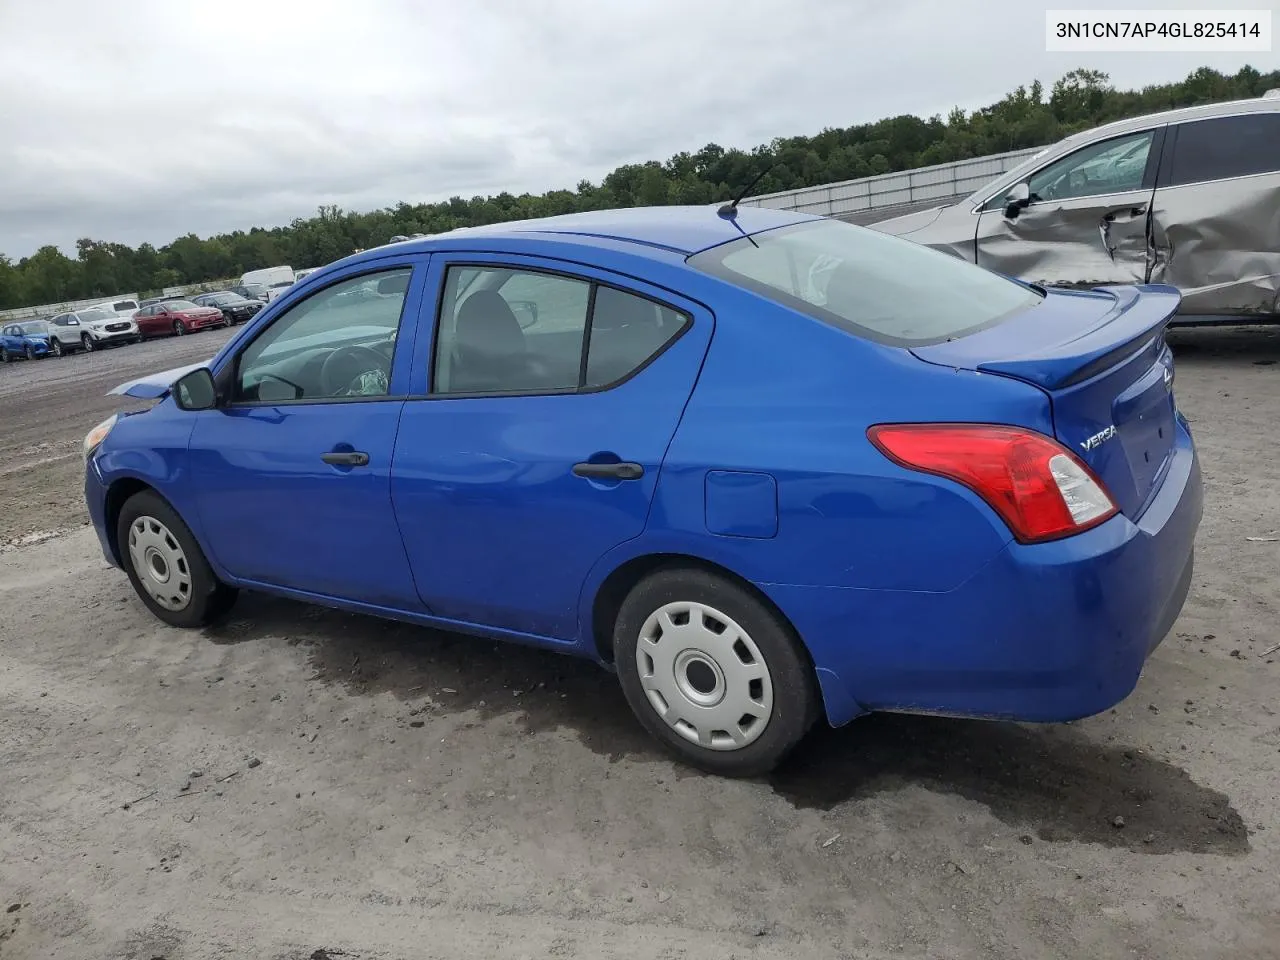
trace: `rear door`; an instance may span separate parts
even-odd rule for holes
[[[405,403],[393,465],[392,496],[420,596],[434,615],[563,641],[577,636],[578,599],[588,571],[605,552],[643,532],[665,452],[681,417],[712,334],[712,316],[702,307],[635,280],[579,265],[515,256],[437,254],[433,260],[430,302],[440,304],[433,348],[421,337],[414,363],[415,390],[425,395]]]
[[[190,466],[203,528],[212,554],[235,578],[394,609],[420,609],[390,498],[390,470],[397,428],[408,385],[419,300],[427,261],[426,256],[407,256],[356,265],[287,307],[242,342],[215,374],[230,402],[199,414],[190,440]],[[377,298],[352,298],[343,295],[370,280],[382,289]]]
[[[980,214],[977,229],[977,263],[997,272],[1046,285],[1090,287],[1102,284],[1146,282],[1151,262],[1148,224],[1164,132],[1163,126],[1092,142],[1029,175],[1030,203],[1013,217],[1006,215],[1003,198],[993,198]]]
[[[1155,195],[1153,230],[1156,264],[1151,279],[1176,285],[1184,295],[1180,313],[1186,316],[1255,316],[1280,314],[1280,128],[1280,110],[1191,121],[1171,127]]]

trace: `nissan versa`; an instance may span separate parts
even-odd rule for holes
[[[243,588],[590,657],[614,670],[638,721],[685,761],[725,775],[755,775],[772,768],[821,716],[833,726],[878,709],[1053,722],[1095,714],[1127,696],[1185,602],[1202,502],[1201,474],[1188,427],[1173,398],[1174,364],[1163,334],[1180,296],[1166,285],[1049,292],[891,235],[796,213],[732,205],[597,212],[463,230],[368,250],[305,277],[248,322],[210,362],[124,384],[116,392],[156,401],[146,412],[117,414],[86,436],[86,499],[103,549],[161,621],[191,628],[223,615]]]

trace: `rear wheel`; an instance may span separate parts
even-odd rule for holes
[[[698,569],[670,568],[650,575],[634,587],[621,606],[614,628],[615,663],[630,708],[649,732],[684,761],[714,773],[731,776],[755,776],[769,772],[799,743],[816,718],[818,701],[812,667],[791,627],[755,594],[730,579]]]
[[[123,566],[138,595],[153,614],[171,626],[195,627],[207,624],[224,615],[234,604],[238,591],[218,580],[189,528],[167,502],[152,490],[138,492],[124,504],[117,521],[116,535]]]
[[[93,352],[96,348],[92,337],[88,333],[82,334],[81,342],[83,349],[87,352]]]

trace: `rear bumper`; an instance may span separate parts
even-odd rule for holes
[[[836,726],[867,710],[884,710],[1034,721],[1064,721],[1100,713],[1133,691],[1146,659],[1168,633],[1181,610],[1192,580],[1194,540],[1203,509],[1202,477],[1195,449],[1184,421],[1178,417],[1176,450],[1160,491],[1136,523],[1120,515],[1088,532],[1065,540],[1035,545],[1012,544],[964,584],[949,592],[933,593],[759,584],[792,620],[810,650],[818,670],[829,720]]]

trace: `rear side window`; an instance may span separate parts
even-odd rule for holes
[[[1189,122],[1178,126],[1168,186],[1172,186],[1280,171],[1280,113],[1259,113]]]
[[[867,339],[898,346],[919,346],[955,338],[995,324],[1042,301],[1043,296],[1035,290],[955,257],[901,238],[834,220],[819,220],[759,233],[698,253],[688,260],[692,266]]]
[[[590,280],[531,270],[466,265],[450,267],[446,276],[432,380],[433,394],[511,394],[564,393],[603,388],[631,376],[665,348],[690,322],[687,316],[664,305]]]

